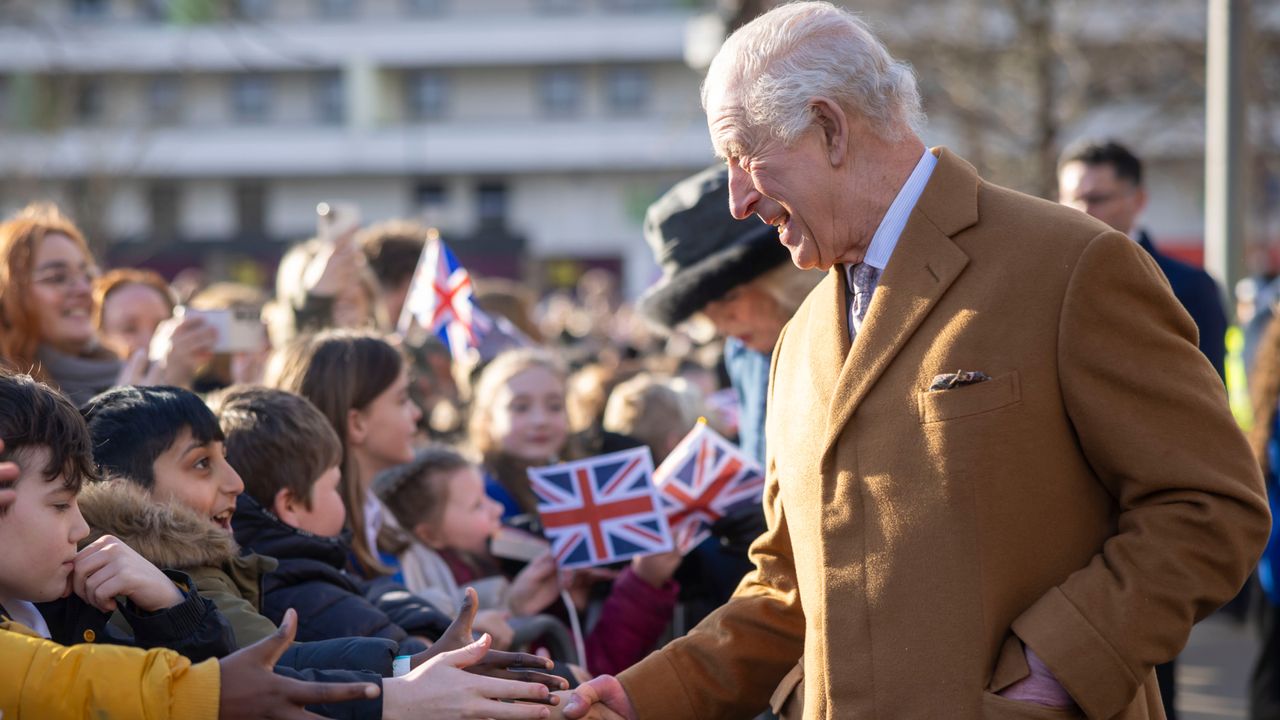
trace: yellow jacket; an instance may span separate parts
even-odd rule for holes
[[[220,666],[214,658],[193,666],[187,658],[165,648],[146,651],[129,647],[91,644],[63,646],[40,637],[20,623],[0,617],[0,707],[0,716],[6,720],[34,720],[48,718],[92,718],[106,720],[137,718],[187,720],[217,720],[219,707]]]

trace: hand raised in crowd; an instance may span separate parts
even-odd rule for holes
[[[468,672],[493,678],[540,684],[551,690],[564,690],[569,684],[562,678],[542,672],[554,666],[551,660],[531,654],[490,650],[476,662],[465,668]],[[467,588],[461,610],[444,634],[427,650],[414,656],[410,665],[416,668],[440,654],[465,648],[472,644],[472,627],[478,608],[478,598],[473,588]]]
[[[477,613],[473,626],[473,632],[486,633],[492,637],[492,647],[499,650],[509,650],[514,639],[515,632],[509,622],[511,613],[504,610],[482,610]]]
[[[160,323],[152,339],[150,355],[155,358],[160,372],[159,383],[189,388],[198,369],[211,359],[218,340],[218,328],[197,315],[191,315],[180,318],[175,317]]]
[[[620,573],[613,569],[602,567],[589,567],[577,569],[562,571],[561,576],[561,583],[567,590],[577,609],[581,611],[586,609],[590,599],[591,588],[598,583],[616,580]]]
[[[331,246],[327,247],[316,255],[304,270],[302,279],[305,290],[310,294],[326,297],[337,297],[343,290],[355,286],[359,281],[359,272],[365,261],[364,255],[355,241],[357,228],[352,228],[336,236]]]
[[[86,602],[104,612],[111,612],[117,609],[116,596],[126,596],[139,608],[148,612],[154,612],[176,606],[183,601],[183,594],[165,574],[118,538],[106,534],[82,549],[76,555],[72,576],[72,590]]]
[[[648,584],[656,588],[661,588],[671,579],[683,560],[684,556],[680,551],[674,550],[669,552],[638,556],[632,559],[631,566],[634,573]]]
[[[306,682],[280,676],[273,673],[273,667],[292,642],[296,631],[296,612],[289,608],[278,630],[273,635],[219,660],[221,672],[219,711],[219,720],[265,720],[270,719],[297,720],[319,719],[317,715],[304,711],[306,705],[325,704],[378,697],[379,687],[368,683],[324,683]]]
[[[512,582],[509,595],[511,599],[510,606],[514,615],[521,617],[536,614],[544,610],[556,600],[560,591],[556,562],[549,551],[529,562],[515,577]]]
[[[581,685],[573,691],[567,691],[556,694],[562,702],[560,716],[569,720],[639,720],[624,689],[615,677],[608,675],[601,675]]]

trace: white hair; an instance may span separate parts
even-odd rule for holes
[[[752,128],[768,131],[788,146],[813,122],[809,101],[816,96],[827,97],[864,116],[881,136],[891,140],[900,139],[907,128],[917,133],[925,121],[914,71],[908,63],[895,60],[862,20],[852,13],[826,2],[809,1],[783,4],[738,29],[726,41],[713,60],[702,89],[702,102],[705,110],[713,78],[719,91],[731,94]]]

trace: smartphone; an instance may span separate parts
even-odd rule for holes
[[[262,348],[265,340],[263,326],[258,313],[248,309],[233,309],[199,310],[187,308],[184,315],[199,317],[218,330],[218,339],[214,348],[214,353],[231,353],[256,351]]]
[[[316,207],[317,219],[317,237],[326,242],[332,244],[336,243],[341,237],[359,227],[361,220],[360,208],[357,204],[347,201],[326,201],[318,203]]]

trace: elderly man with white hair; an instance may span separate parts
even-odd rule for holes
[[[1177,655],[1194,624],[1236,593],[1260,554],[1271,527],[1260,472],[1231,416],[1221,381],[1197,347],[1195,328],[1150,257],[1124,236],[1085,214],[987,183],[950,150],[925,148],[916,133],[921,104],[912,71],[892,57],[856,17],[827,3],[784,4],[730,36],[708,71],[703,97],[714,145],[728,163],[731,213],[775,224],[796,265],[828,272],[784,330],[775,349],[767,420],[767,531],[752,547],[754,567],[731,601],[691,632],[617,677],[602,676],[580,687],[565,706],[565,716],[666,720],[745,719],[769,704],[784,718],[996,720],[1071,718],[1163,719],[1153,666]]]

